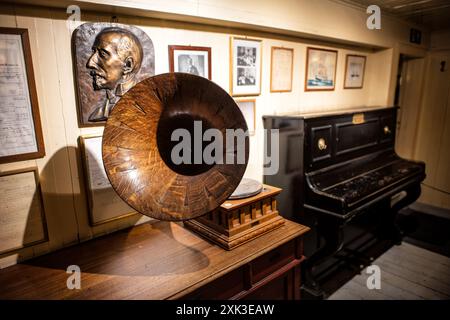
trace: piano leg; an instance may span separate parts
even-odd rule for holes
[[[321,248],[313,253],[304,263],[304,272],[302,290],[306,291],[309,294],[318,299],[324,299],[324,292],[320,287],[315,277],[314,272],[315,267],[328,258],[332,256],[340,250],[342,249],[344,239],[343,234],[344,221],[331,216],[318,215],[317,224],[317,233],[324,239],[325,243]]]
[[[396,222],[397,214],[399,210],[405,207],[413,202],[419,198],[421,191],[420,184],[409,188],[405,190],[407,195],[393,205],[389,203],[387,205],[388,210],[387,210],[381,233],[382,238],[392,240],[395,244],[400,245],[402,241],[403,235],[401,231]]]
[[[382,218],[378,227],[378,231],[376,233],[379,240],[383,241],[387,240],[396,245],[400,245],[402,241],[402,234],[399,228],[396,223],[396,219],[398,210],[396,210],[390,206],[388,198],[383,207]]]
[[[325,298],[325,293],[321,288],[317,280],[317,274],[315,274],[315,270],[319,265],[342,249],[344,240],[344,227],[348,221],[329,215],[325,215],[315,211],[304,214],[313,214],[317,217],[316,228],[317,232],[321,239],[324,239],[324,245],[314,252],[303,264],[303,280],[302,290],[314,298],[321,299]],[[379,215],[380,220],[378,220],[379,225],[377,234],[380,239],[387,240],[392,243],[401,244],[402,238],[402,234],[396,223],[397,214],[399,210],[415,201],[420,196],[420,185],[416,185],[405,189],[407,195],[391,206],[391,199],[388,198],[379,203],[379,206],[374,213]],[[369,259],[366,264],[370,264]]]

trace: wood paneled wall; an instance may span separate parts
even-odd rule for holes
[[[442,208],[450,209],[450,100],[450,51],[431,52],[425,60],[426,66],[426,70],[424,74],[424,83],[420,115],[417,130],[417,138],[415,147],[414,158],[421,160],[426,162],[426,171],[427,177],[423,184],[422,194],[418,201],[431,205]],[[441,61],[446,61],[446,67],[442,69]]]
[[[263,46],[262,94],[256,98],[256,134],[251,137],[250,162],[245,176],[261,180],[262,174],[263,137],[261,115],[285,112],[307,112],[367,106],[386,105],[389,101],[389,89],[395,52],[391,49],[376,52],[358,47],[334,46],[327,43],[275,35],[271,37],[264,33],[180,22],[125,16],[119,16],[119,22],[138,26],[148,34],[154,43],[156,74],[168,72],[168,45],[191,45],[208,46],[212,48],[212,80],[228,91],[229,81],[229,35],[245,35],[262,38]],[[23,260],[145,221],[147,217],[135,216],[93,227],[89,225],[86,194],[78,141],[79,135],[102,134],[103,127],[78,128],[75,82],[73,76],[71,45],[71,31],[66,25],[67,14],[64,9],[0,4],[0,26],[25,28],[29,30],[30,42],[46,151],[45,158],[0,165],[0,172],[36,166],[39,172],[49,235],[49,242],[22,249],[10,254],[0,256],[0,268]],[[335,92],[303,92],[306,57],[306,49],[309,45],[330,47],[339,50]],[[294,48],[294,76],[292,93],[270,93],[270,46],[281,46]],[[343,90],[345,55],[349,53],[367,55],[367,63],[364,88],[355,90]],[[82,21],[111,21],[111,15],[84,11],[80,13]]]

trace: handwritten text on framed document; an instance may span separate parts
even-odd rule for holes
[[[39,113],[38,103],[35,85],[30,48],[27,29],[5,28],[0,28],[0,146],[0,163],[4,163],[38,158],[43,157],[45,153]]]
[[[294,50],[291,48],[275,47],[271,47],[271,69],[270,88],[271,92],[288,92],[292,91],[293,65]]]

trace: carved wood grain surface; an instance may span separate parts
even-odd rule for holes
[[[129,90],[115,106],[106,124],[103,137],[103,160],[108,177],[111,183],[122,199],[139,212],[157,219],[174,221],[195,218],[213,210],[225,201],[238,185],[244,173],[248,159],[249,147],[248,136],[245,140],[245,164],[237,164],[236,153],[232,153],[234,164],[194,165],[199,174],[190,175],[183,172],[175,172],[176,168],[170,167],[162,156],[162,152],[168,152],[169,142],[160,140],[162,135],[171,135],[164,130],[174,130],[179,120],[181,127],[191,128],[193,121],[202,121],[204,128],[215,128],[220,130],[225,138],[225,129],[240,129],[247,130],[245,120],[233,99],[222,89],[213,82],[201,77],[180,73],[170,73],[148,78]],[[224,138],[223,153],[224,160],[228,151]]]

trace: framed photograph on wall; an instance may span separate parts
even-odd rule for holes
[[[259,95],[261,91],[262,52],[262,40],[236,37],[230,37],[230,94],[233,96],[246,96]]]
[[[270,90],[272,92],[292,92],[293,67],[293,63],[294,49],[290,48],[276,47],[271,47],[271,67]]]
[[[348,54],[346,57],[345,78],[344,79],[344,89],[358,89],[363,87],[365,67],[366,60],[366,56],[356,55],[352,55]]]
[[[28,34],[28,29],[8,28],[0,28],[0,142],[0,163],[12,162],[40,158],[45,155],[45,151],[40,119],[37,95]]]
[[[188,73],[204,77],[211,80],[211,47],[199,47],[187,46],[169,45],[169,64],[170,72],[181,72]]]
[[[38,169],[34,167],[23,169],[0,173],[0,204],[2,204],[0,212],[0,254],[9,253],[27,247],[46,242],[48,238],[47,225],[39,179]]]
[[[95,135],[88,135],[79,137],[85,181],[85,185],[88,203],[89,219],[91,226],[94,226],[136,214],[138,213],[126,204],[117,194],[112,187],[107,177],[103,166],[102,157],[102,137]]]
[[[305,87],[305,91],[316,91],[320,90],[324,91],[329,90],[331,91],[335,89],[335,84],[337,60],[337,50],[332,50],[319,48],[307,47],[306,70]]]
[[[247,124],[249,135],[253,135],[255,134],[256,124],[256,100],[254,99],[240,99],[235,101],[243,114]]]

